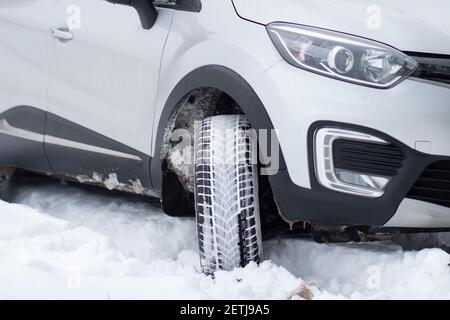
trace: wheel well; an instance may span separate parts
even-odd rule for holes
[[[194,70],[185,76],[172,91],[168,98],[160,116],[155,142],[156,148],[155,155],[150,164],[151,182],[154,190],[161,193],[163,209],[167,214],[177,216],[194,216],[194,209],[193,182],[189,180],[190,172],[181,174],[182,169],[193,171],[193,167],[184,167],[174,168],[173,162],[169,159],[175,147],[181,141],[173,136],[173,132],[178,128],[191,130],[190,136],[194,135],[192,124],[206,117],[217,115],[236,114],[244,114],[255,130],[268,129],[271,136],[273,125],[265,107],[252,87],[244,78],[234,71],[226,67],[218,65],[206,65]],[[269,208],[269,213],[279,219],[278,211],[274,200],[269,177],[262,177],[259,182],[267,186],[264,196],[260,195],[260,199],[265,199],[260,211],[264,229],[265,208]],[[284,158],[280,148],[280,169],[285,169]],[[271,199],[269,206],[267,199]],[[266,159],[262,159],[267,163]]]
[[[193,142],[194,126],[195,122],[211,116],[233,114],[245,114],[236,101],[223,91],[215,88],[206,87],[193,90],[182,99],[178,104],[166,125],[161,151],[162,181],[162,190],[161,194],[163,211],[170,216],[183,217],[190,217],[195,216],[194,192]],[[259,176],[259,185],[260,212],[263,236],[270,237],[280,229],[278,225],[288,226],[282,222],[274,199],[268,176]],[[183,141],[175,132],[184,129],[189,136],[189,143],[184,144],[184,148],[177,148]]]
[[[152,187],[155,192],[162,193],[163,176],[161,168],[164,167],[164,161],[168,148],[171,134],[180,110],[189,110],[185,107],[195,92],[199,94],[204,103],[202,108],[196,109],[202,111],[200,115],[210,114],[214,116],[214,112],[219,112],[230,113],[229,105],[234,106],[234,112],[240,112],[244,114],[255,130],[267,129],[270,137],[272,134],[273,125],[265,107],[252,87],[244,78],[234,71],[226,67],[218,65],[206,65],[192,71],[179,81],[168,97],[160,115],[154,142],[155,148],[154,155],[150,163],[150,169],[151,183]],[[284,158],[280,148],[280,169],[286,169]],[[220,103],[225,100],[230,99],[235,103],[227,104]],[[263,163],[267,163],[266,158]],[[223,108],[224,104],[228,107]]]
[[[217,115],[238,114],[244,114],[236,102],[228,95],[224,92],[218,89],[209,87],[194,89],[190,92],[180,101],[167,122],[162,144],[160,157],[162,169],[162,204],[164,212],[172,216],[191,216],[195,215],[193,190],[194,186],[193,175],[193,139],[195,123],[209,117]]]

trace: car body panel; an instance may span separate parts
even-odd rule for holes
[[[166,45],[162,63],[158,99],[155,111],[154,124],[153,144],[155,148],[158,129],[159,119],[173,90],[187,74],[201,67],[211,65],[217,65],[225,67],[236,72],[250,84],[256,83],[271,66],[282,60],[267,34],[265,27],[242,20],[236,14],[231,1],[203,1],[202,9],[199,13],[180,11],[175,12],[170,34]],[[152,155],[157,156],[153,147]]]
[[[277,1],[269,0],[233,0],[238,14],[242,17],[259,23],[266,24],[273,22],[288,22],[317,27],[351,34],[372,39],[385,43],[403,51],[410,51],[446,54],[450,54],[450,19],[447,18],[450,11],[450,2],[437,0],[423,1],[396,0],[398,1],[382,0],[375,1],[369,0],[347,0],[343,1],[325,0],[281,0]]]
[[[2,0],[0,4],[0,112],[22,105],[33,106],[43,109],[46,107],[46,98],[49,73],[49,58],[48,51],[52,41],[48,33],[53,18],[56,0]]]
[[[65,26],[67,17],[66,9],[75,3],[81,10],[81,28],[72,30],[74,41],[62,42],[54,39],[50,53],[51,57],[50,78],[48,92],[48,111],[99,133],[146,154],[150,154],[153,117],[157,94],[160,63],[162,53],[172,20],[173,10],[160,8],[157,23],[149,30],[144,30],[134,9],[128,6],[114,5],[105,1],[95,0],[59,0],[57,7],[58,18],[54,22],[54,27]]]
[[[314,122],[322,120],[330,120],[361,125],[386,133],[414,149],[417,141],[431,141],[431,154],[450,156],[450,107],[450,87],[412,79],[408,79],[391,89],[383,90],[359,86],[325,77],[296,68],[283,61],[270,69],[258,83],[252,85],[263,102],[275,127],[279,129],[279,139],[290,175],[294,182],[301,187],[310,188],[310,177],[304,173],[309,169],[308,159],[307,132]]]

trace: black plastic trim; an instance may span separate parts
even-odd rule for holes
[[[307,221],[315,223],[335,225],[354,225],[383,226],[393,217],[400,204],[426,167],[432,163],[441,160],[448,160],[450,157],[429,155],[418,152],[392,137],[382,132],[369,128],[346,123],[342,123],[331,121],[320,121],[315,123],[310,127],[308,135],[308,144],[309,170],[311,189],[302,188],[296,185],[291,179],[288,172],[284,171],[270,179],[277,203],[286,219],[294,221]],[[336,192],[328,189],[319,184],[315,175],[313,147],[313,138],[316,130],[323,127],[330,127],[353,130],[367,133],[389,142],[399,147],[405,156],[403,166],[399,171],[398,175],[392,178],[391,182],[387,187],[382,198],[372,199]]]
[[[39,142],[12,136],[5,134],[0,134],[0,163],[4,165],[8,165],[25,169],[42,172],[52,172],[46,155],[43,142]],[[18,106],[3,112],[0,116],[1,119],[6,119],[11,126],[21,129],[37,133],[43,136],[45,132],[46,120],[46,113],[41,110],[27,106]]]
[[[320,121],[315,123],[309,128],[308,141],[309,173],[310,177],[311,189],[305,189],[294,185],[286,173],[283,179],[288,181],[288,188],[278,194],[277,201],[288,219],[297,220],[305,220],[318,223],[353,225],[384,226],[393,216],[400,204],[426,167],[436,161],[449,159],[450,157],[430,155],[418,152],[396,139],[382,132],[369,128],[352,124],[329,121]],[[398,147],[402,152],[405,158],[402,166],[399,170],[397,175],[393,177],[385,189],[385,193],[382,197],[373,199],[336,192],[323,187],[316,179],[314,164],[313,143],[315,131],[322,127],[332,128],[347,129],[366,133],[380,138]],[[283,181],[277,177],[274,189],[282,188]]]
[[[152,28],[156,21],[158,16],[158,13],[154,6],[152,1],[146,0],[106,0],[110,3],[124,5],[133,7],[137,12],[139,16],[143,29],[147,30]]]
[[[407,196],[408,198],[431,203],[443,206],[450,208],[450,160],[445,161],[439,161],[432,164],[428,167],[426,169],[419,178],[409,192]]]
[[[335,168],[355,172],[370,174],[378,176],[390,177],[397,175],[399,170],[403,165],[404,156],[402,152],[397,146],[390,144],[386,145],[384,144],[367,142],[344,139],[336,139],[333,144],[333,160]]]
[[[131,184],[138,179],[145,190],[151,190],[149,167],[150,160],[149,156],[100,134],[67,120],[37,108],[26,106],[19,106],[1,113],[0,119],[6,119],[8,125],[13,127],[9,130],[21,129],[26,130],[21,137],[10,134],[0,134],[0,164],[61,176],[76,181],[78,176],[92,178],[95,172],[107,178],[111,174],[116,174],[120,183]],[[59,138],[69,142],[75,142],[133,156],[140,161],[107,154],[78,149],[58,144],[44,143],[44,136]]]
[[[412,58],[416,60],[419,64],[419,65],[415,72],[411,76],[411,77],[430,81],[443,84],[450,85],[450,55],[434,54],[428,54],[412,52],[404,52]]]
[[[427,53],[422,52],[404,51],[402,52],[408,56],[421,58],[436,59],[450,59],[450,55],[448,54]]]
[[[109,155],[46,143],[45,147],[50,164],[55,174],[73,177],[85,176],[92,177],[94,173],[100,174],[104,177],[108,177],[111,174],[116,174],[119,182],[127,184],[138,179],[145,189],[151,189],[149,169],[150,157],[134,149],[82,126],[48,112],[47,121],[46,135],[52,136],[72,141],[90,145],[139,157],[143,161],[138,161]]]

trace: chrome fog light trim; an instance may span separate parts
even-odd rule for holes
[[[363,173],[353,172],[342,170],[335,168],[333,157],[333,142],[338,139],[352,140],[384,144],[388,144],[388,142],[374,136],[356,131],[334,128],[321,128],[316,131],[314,137],[314,153],[315,171],[318,182],[323,186],[334,191],[371,198],[380,198],[384,193],[384,189],[390,179],[387,177],[382,177],[374,176]]]

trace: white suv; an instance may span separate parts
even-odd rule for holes
[[[229,269],[262,259],[261,233],[266,217],[275,211],[288,223],[302,222],[314,226],[350,226],[439,230],[450,228],[450,18],[450,3],[446,1],[329,0],[101,0],[1,0],[0,7],[0,159],[4,176],[14,168],[22,168],[67,179],[145,195],[161,197],[164,211],[175,216],[197,214],[198,231],[201,261],[204,272],[211,273],[220,268]]]

